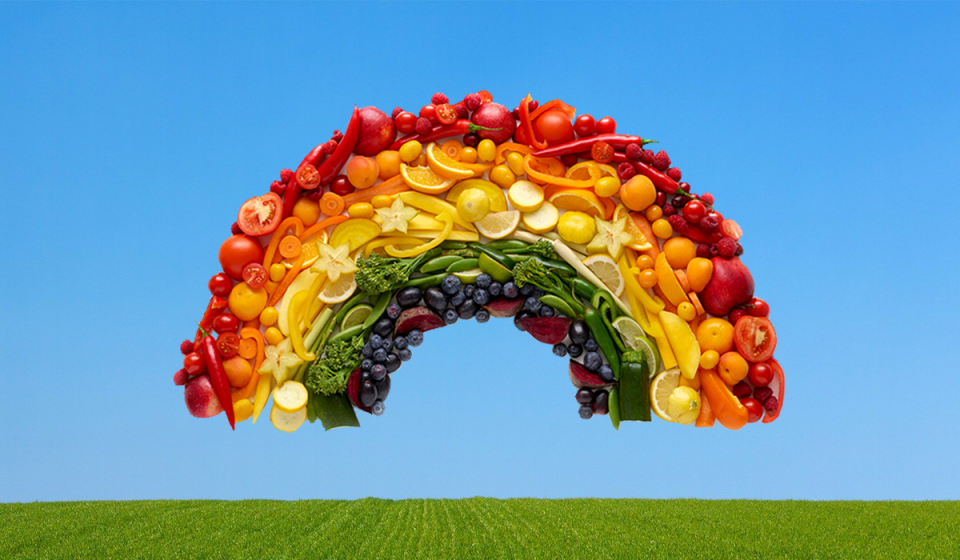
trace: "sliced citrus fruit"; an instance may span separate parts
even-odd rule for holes
[[[455,204],[462,192],[470,188],[478,188],[486,192],[490,200],[490,212],[502,212],[507,210],[506,198],[502,189],[493,182],[481,179],[467,179],[456,184],[447,194],[446,201]]]
[[[575,188],[568,188],[564,189],[560,189],[553,193],[548,200],[558,208],[566,210],[580,211],[596,217],[605,218],[606,214],[605,208],[598,197],[591,189]]]
[[[351,218],[337,225],[330,236],[329,246],[336,248],[344,244],[348,244],[350,252],[354,251],[380,235],[382,230],[381,226],[372,220],[363,218]]]
[[[511,211],[492,212],[480,221],[475,222],[475,225],[481,234],[490,239],[501,239],[513,233],[517,228],[519,224],[521,215],[519,210],[509,210]]]
[[[273,394],[274,405],[283,412],[290,413],[295,413],[306,406],[308,398],[307,390],[303,384],[294,380],[288,380],[274,389]]]
[[[456,179],[449,179],[439,176],[429,167],[412,167],[405,164],[401,164],[401,174],[403,179],[411,189],[428,194],[440,194],[445,192],[451,188],[455,183]]]
[[[544,192],[541,187],[529,181],[522,180],[514,182],[510,187],[507,195],[512,205],[517,209],[524,212],[532,212],[540,208],[544,201]]]
[[[611,166],[606,164],[602,164],[592,161],[584,161],[574,165],[567,170],[565,177],[569,179],[580,180],[589,180],[592,176],[590,172],[591,167],[599,170],[601,177],[607,176],[618,177],[616,169]]]
[[[484,253],[481,253],[479,258],[478,265],[480,270],[490,275],[496,282],[506,283],[512,279],[512,271],[490,257]]]
[[[316,242],[327,243],[328,237],[327,233],[324,231],[313,236],[302,244],[301,251],[304,257],[301,268],[307,268],[316,262],[319,256]],[[286,258],[281,261],[286,268],[291,268],[296,263],[297,259],[292,259]]]
[[[583,260],[583,264],[593,272],[616,297],[619,297],[623,292],[625,285],[625,281],[616,262],[609,255],[603,254],[594,254]]]
[[[276,428],[282,431],[290,433],[296,431],[304,422],[307,418],[307,412],[305,407],[293,413],[288,413],[283,411],[275,404],[271,409],[270,417],[271,421]]]
[[[650,399],[653,411],[657,416],[666,421],[670,422],[674,422],[673,418],[668,414],[669,400],[674,390],[678,387],[681,374],[678,368],[671,368],[661,373],[654,378],[650,386]]]
[[[466,168],[462,164],[445,153],[441,149],[436,143],[431,142],[427,146],[425,151],[430,168],[438,175],[447,179],[466,179],[474,176],[474,171]]]
[[[653,247],[634,221],[628,209],[621,204],[618,204],[613,213],[613,222],[623,217],[627,217],[624,231],[628,233],[633,237],[633,241],[627,244],[628,247],[638,251],[644,251]]]
[[[464,284],[471,284],[475,283],[478,276],[484,272],[479,268],[474,268],[462,271],[451,273],[456,277]]]
[[[673,305],[679,305],[680,303],[689,301],[688,297],[681,287],[680,283],[666,259],[665,253],[660,253],[655,260],[655,270],[657,274],[658,284],[660,288]]]
[[[553,230],[557,224],[559,217],[559,213],[556,207],[552,204],[548,202],[544,202],[536,211],[525,213],[522,218],[525,228],[534,233],[544,233]]]
[[[319,294],[319,299],[325,303],[330,304],[342,303],[352,296],[356,289],[357,285],[353,273],[341,274],[339,278],[333,282],[327,282]]]
[[[362,324],[371,313],[373,309],[372,306],[365,304],[359,304],[349,310],[342,320],[340,328],[342,332],[353,326]]]

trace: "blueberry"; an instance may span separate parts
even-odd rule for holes
[[[537,316],[533,312],[526,310],[522,310],[516,314],[514,318],[514,323],[518,330],[525,333],[525,329],[522,325],[520,320]]]
[[[503,285],[503,295],[509,299],[514,299],[520,296],[520,290],[514,282],[510,281]]]
[[[599,353],[593,351],[589,351],[585,354],[583,364],[586,369],[591,372],[596,372],[600,369],[603,364],[603,360]]]
[[[372,376],[375,381],[383,379],[387,374],[387,369],[385,365],[379,363],[374,365],[370,372]]]
[[[559,343],[554,345],[552,350],[553,354],[559,357],[566,357],[567,353],[567,347],[564,343]]]
[[[475,316],[475,320],[479,323],[485,323],[490,320],[490,316],[489,312],[485,309],[480,309]]]
[[[534,286],[533,292],[530,295],[537,298],[542,297],[545,293],[541,288]]]
[[[452,295],[459,291],[461,287],[461,283],[460,279],[455,276],[451,274],[444,277],[441,283],[440,287],[443,292],[448,295]]]
[[[595,339],[589,338],[583,345],[585,350],[591,352],[595,352],[598,350],[599,346]]]
[[[381,347],[383,339],[379,334],[374,333],[370,337],[368,343],[371,347],[375,350]]]
[[[584,405],[589,405],[593,402],[594,396],[591,390],[586,388],[582,388],[577,391],[576,396],[576,400],[579,404]]]
[[[488,274],[482,273],[477,276],[475,282],[477,287],[485,289],[489,287],[492,282],[492,277]]]
[[[451,325],[457,322],[458,318],[458,314],[456,310],[452,309],[448,309],[443,312],[442,319],[446,325]]]
[[[454,307],[459,307],[467,298],[463,291],[459,291],[448,299],[449,304]]]
[[[538,298],[530,296],[525,300],[523,309],[535,313],[539,311],[543,304]]]
[[[371,407],[377,399],[377,391],[373,381],[368,380],[362,383],[359,390],[359,400],[361,405],[365,407]]]
[[[408,344],[408,340],[403,336],[399,336],[394,339],[393,345],[395,349],[400,350],[407,348]]]
[[[409,348],[398,350],[397,354],[398,358],[401,362],[409,361],[412,357],[412,352]]]
[[[362,350],[362,356],[370,358],[373,354],[374,348],[370,345],[369,341],[367,344],[365,344]]]
[[[417,305],[422,297],[422,291],[417,287],[408,287],[398,292],[396,298],[399,305],[404,308],[408,308]]]
[[[479,288],[475,290],[472,298],[475,303],[479,305],[484,305],[490,302],[490,295],[487,289]]]
[[[613,370],[611,366],[607,364],[603,364],[598,370],[598,374],[604,381],[608,383],[612,383],[616,381]]]
[[[468,320],[473,318],[477,311],[478,307],[474,300],[470,299],[463,302],[457,309],[457,314],[461,319]]]
[[[385,410],[385,406],[382,400],[377,400],[371,407],[371,413],[375,416],[381,416]]]
[[[466,298],[472,298],[473,295],[477,287],[472,284],[469,284],[463,288],[463,292]]]
[[[439,313],[446,308],[447,303],[447,299],[443,291],[435,287],[430,287],[424,293],[423,298],[429,308]]]
[[[581,419],[587,420],[593,417],[593,408],[589,405],[582,405],[579,409],[579,415]]]
[[[382,401],[386,400],[391,388],[391,380],[389,376],[385,375],[382,379],[375,381],[375,385],[377,389],[378,395],[378,400]]]
[[[418,329],[413,329],[407,333],[406,337],[409,345],[414,348],[418,347],[422,344],[423,340],[423,332]]]
[[[583,344],[589,337],[589,330],[584,320],[577,320],[572,323],[569,330],[569,336],[574,343]]]
[[[388,352],[389,352],[393,349],[394,343],[393,339],[388,337],[384,338],[382,343],[381,348]]]
[[[392,333],[394,328],[394,324],[392,320],[388,318],[384,317],[377,321],[374,327],[374,332],[382,337],[388,337]]]
[[[498,282],[492,282],[487,289],[491,297],[498,297],[503,293],[503,289],[502,285]]]
[[[392,320],[396,320],[399,316],[402,311],[401,306],[397,303],[391,303],[386,309],[386,314],[388,318]]]
[[[533,293],[535,286],[531,284],[525,284],[523,287],[519,288],[519,294],[524,297],[529,297]]]
[[[364,371],[370,371],[374,364],[374,363],[371,359],[367,358],[361,361],[361,370]]]
[[[608,407],[609,393],[606,391],[598,391],[595,396],[594,401],[592,405],[592,409],[595,414],[608,414]]]
[[[540,317],[550,317],[554,316],[555,312],[553,308],[544,304],[540,309],[538,313]]]
[[[583,353],[583,349],[581,345],[576,343],[570,343],[567,348],[569,354],[571,358],[578,358]]]
[[[392,354],[388,354],[387,359],[384,365],[385,365],[387,373],[392,373],[396,371],[401,366],[401,361],[397,355],[390,353]]]
[[[387,351],[381,348],[379,348],[373,352],[373,360],[377,363],[384,363],[387,358]]]

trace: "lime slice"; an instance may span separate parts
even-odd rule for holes
[[[511,271],[484,253],[481,253],[479,257],[479,267],[481,271],[487,273],[496,281],[501,283],[505,283],[511,280],[513,276],[512,271]]]
[[[454,272],[453,275],[460,279],[461,282],[465,284],[472,284],[476,282],[476,278],[484,272],[479,268],[475,268],[464,271],[458,272]]]
[[[643,330],[637,322],[631,318],[626,316],[616,319],[612,324],[615,330],[620,334],[621,338],[626,346],[633,350],[642,352],[645,356],[648,368],[649,375],[653,376],[657,373],[658,369],[659,354],[655,345],[650,342]]]
[[[372,306],[365,304],[359,304],[348,311],[344,317],[341,324],[340,330],[343,331],[353,326],[358,325],[363,323],[373,310]]]

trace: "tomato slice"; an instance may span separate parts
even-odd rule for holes
[[[599,163],[607,163],[613,159],[614,151],[611,145],[601,141],[594,143],[591,149],[591,155],[593,160]]]
[[[764,362],[771,358],[774,352],[777,342],[776,334],[772,324],[767,318],[761,317],[744,316],[737,321],[735,329],[735,344],[740,354],[750,362]]]
[[[310,190],[316,189],[320,183],[320,175],[315,167],[308,163],[301,165],[296,174],[297,181],[303,189]]]
[[[222,358],[230,358],[238,354],[240,338],[235,332],[225,332],[220,334],[216,341],[216,347],[218,352]]]
[[[281,198],[276,194],[271,192],[259,197],[254,197],[246,201],[240,208],[237,221],[240,228],[244,233],[254,236],[268,235],[277,229],[282,218],[282,210],[283,206]]]
[[[743,233],[741,228],[734,220],[724,219],[721,224],[721,228],[722,234],[735,240],[739,240]]]
[[[783,369],[777,361],[771,358],[769,362],[774,371],[775,375],[774,379],[769,386],[774,391],[774,395],[777,399],[777,408],[771,413],[767,411],[764,419],[762,423],[770,423],[777,419],[782,409],[785,390],[785,377]]]
[[[260,264],[255,262],[247,265],[243,270],[243,280],[253,289],[259,289],[264,287],[268,279],[268,271]]]
[[[449,104],[436,105],[436,116],[439,122],[443,124],[453,124],[457,119],[457,113],[455,108]]]

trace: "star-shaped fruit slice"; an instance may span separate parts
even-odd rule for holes
[[[627,215],[614,221],[607,221],[595,216],[597,232],[594,237],[587,246],[588,250],[592,252],[600,252],[605,251],[615,259],[619,259],[624,245],[631,243],[634,237],[629,233],[625,231]]]
[[[390,207],[375,210],[382,221],[382,232],[398,231],[405,234],[407,233],[408,225],[409,221],[416,217],[420,213],[417,209],[406,206],[398,196]]]
[[[349,256],[350,245],[343,244],[335,248],[327,244],[318,242],[317,246],[319,255],[316,262],[311,267],[313,270],[325,272],[330,282],[334,282],[339,278],[341,274],[348,274],[356,271],[357,267],[354,261]]]

